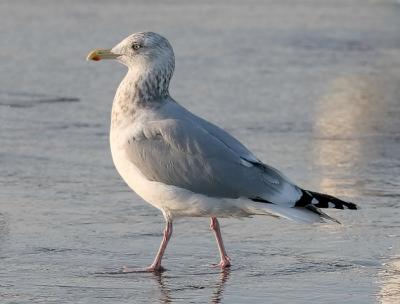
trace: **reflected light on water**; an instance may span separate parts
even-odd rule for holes
[[[393,259],[389,262],[385,264],[385,268],[380,275],[382,280],[381,289],[378,296],[379,303],[386,304],[398,304],[400,301],[400,257],[398,257]]]
[[[358,164],[363,158],[363,139],[373,128],[375,120],[379,115],[379,105],[380,95],[375,83],[371,77],[365,76],[349,76],[336,78],[328,87],[328,91],[320,100],[317,106],[315,116],[316,117],[313,129],[313,133],[315,138],[315,144],[313,147],[313,153],[316,162],[324,171],[320,184],[320,191],[330,193],[334,195],[356,196],[358,194],[355,187],[347,187],[344,185],[354,183],[349,176],[352,170],[356,168]]]

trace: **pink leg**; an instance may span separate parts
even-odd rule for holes
[[[123,272],[156,272],[163,271],[164,269],[161,265],[162,258],[163,256],[168,243],[171,237],[173,229],[173,226],[171,221],[167,220],[165,229],[164,230],[163,240],[162,241],[156,256],[153,262],[148,268],[140,269],[133,269],[125,267],[123,268]]]
[[[149,268],[147,268],[151,271],[158,271],[163,270],[162,266],[161,265],[161,261],[168,243],[171,237],[173,230],[172,222],[171,221],[167,221],[166,226],[164,230],[163,240],[162,241],[156,256],[153,262]]]
[[[230,261],[230,259],[226,252],[223,242],[221,233],[219,223],[216,217],[211,217],[211,222],[210,227],[214,232],[217,242],[221,260],[219,264],[215,266],[217,266],[223,268],[229,267],[231,266]]]

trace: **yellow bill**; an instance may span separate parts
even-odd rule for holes
[[[108,49],[95,49],[88,54],[87,59],[87,60],[91,60],[98,61],[104,59],[114,59],[120,56],[120,54],[116,54],[110,51],[112,50]]]

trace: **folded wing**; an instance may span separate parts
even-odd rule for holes
[[[239,142],[226,132],[186,111],[181,113],[178,111],[177,115],[169,115],[170,118],[151,121],[144,124],[141,129],[128,139],[125,145],[126,152],[130,160],[142,173],[148,179],[183,188],[209,196],[231,198],[247,197],[256,200],[293,207],[295,203],[301,196],[300,190],[283,176],[279,171],[260,162]]]

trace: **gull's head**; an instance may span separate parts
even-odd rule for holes
[[[130,35],[111,49],[97,49],[93,51],[87,56],[87,60],[91,60],[98,61],[104,59],[114,59],[127,66],[129,71],[125,79],[124,86],[119,88],[127,90],[132,94],[132,99],[141,102],[153,100],[161,100],[169,95],[168,89],[170,80],[174,70],[175,62],[173,50],[167,39],[158,34],[151,32],[141,32]]]
[[[125,65],[130,69],[149,71],[155,70],[159,73],[167,73],[172,75],[175,62],[173,50],[167,39],[156,33],[152,32],[139,32],[129,36],[123,40],[111,49],[96,49],[89,53],[86,60],[91,60],[98,61],[104,59],[114,59]]]

